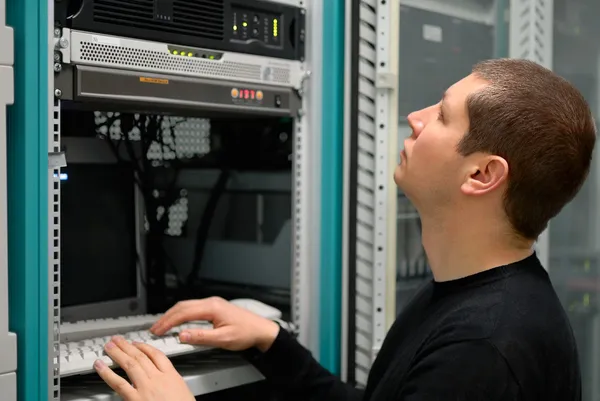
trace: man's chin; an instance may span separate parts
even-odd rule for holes
[[[394,172],[394,181],[396,185],[404,195],[408,198],[410,198],[409,194],[413,193],[412,192],[410,183],[406,176],[405,172],[401,170],[399,165]]]
[[[404,183],[404,172],[401,165],[398,165],[395,169],[394,171],[393,178],[396,185],[401,189],[403,189],[402,187]]]

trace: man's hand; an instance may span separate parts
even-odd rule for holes
[[[264,352],[270,348],[278,334],[280,327],[276,323],[255,314],[222,299],[217,297],[200,300],[183,301],[177,304],[166,312],[149,330],[156,335],[162,335],[173,327],[189,321],[204,320],[212,322],[214,329],[204,330],[199,329],[183,331],[180,335],[180,340],[185,343],[209,346],[234,351],[240,351],[255,347]]]
[[[105,382],[126,401],[194,401],[195,399],[183,379],[177,372],[168,358],[160,351],[146,344],[131,344],[124,339],[116,336],[105,347],[105,353],[128,374],[131,383],[115,373],[107,366],[99,360],[93,365],[96,371]]]

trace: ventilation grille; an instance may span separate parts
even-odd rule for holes
[[[260,65],[231,61],[214,61],[198,58],[191,58],[171,55],[163,52],[136,48],[95,43],[90,41],[80,41],[80,55],[81,61],[106,66],[150,70],[157,72],[191,75],[198,76],[227,78],[239,80],[248,80],[264,82],[268,82],[291,85],[291,71],[287,68],[268,67],[263,69]]]
[[[146,155],[147,159],[151,161],[167,161],[177,159],[187,159],[202,156],[210,152],[210,135],[211,129],[210,120],[199,118],[187,118],[171,116],[146,116],[137,114],[133,116],[124,114],[129,119],[128,123],[133,122],[133,128],[128,132],[127,137],[130,141],[141,141],[143,135],[140,126],[149,124],[151,120],[160,125],[159,139],[152,142]],[[126,136],[121,129],[123,115],[119,113],[95,111],[95,125],[99,134],[114,141],[122,141]]]
[[[356,333],[355,344],[355,379],[358,386],[365,388],[372,361],[373,340],[376,332],[373,322],[373,314],[375,299],[374,289],[375,273],[375,233],[382,225],[376,218],[377,177],[376,164],[377,129],[376,124],[377,115],[376,92],[376,51],[378,44],[377,26],[373,25],[377,19],[377,5],[375,0],[360,1],[360,9],[358,23],[361,27],[358,37],[358,65],[354,66],[358,71],[358,113],[354,118],[358,119],[357,127],[358,131],[357,148],[356,217],[356,268],[355,287],[356,291],[355,312]]]
[[[116,25],[121,25],[134,28],[149,29],[169,33],[187,35],[209,39],[224,40],[224,25],[225,21],[223,0],[173,0],[162,5],[155,7],[154,0],[94,0],[94,21]]]
[[[50,393],[49,400],[54,401],[60,401],[60,390],[61,386],[60,377],[60,266],[61,257],[60,252],[61,247],[60,242],[60,217],[61,213],[60,206],[60,168],[52,168],[48,183],[49,185],[49,207],[48,211],[49,225],[49,246],[51,251],[49,258],[49,272],[50,294],[51,304],[49,305],[51,312],[50,318],[51,332],[51,347],[49,351],[50,358],[49,363],[49,367],[51,371],[52,381],[50,384]],[[55,98],[53,108],[53,128],[48,143],[48,152],[60,152],[61,144],[61,104],[59,99]]]

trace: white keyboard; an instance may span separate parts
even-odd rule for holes
[[[154,336],[148,330],[161,315],[141,315],[114,319],[101,319],[61,324],[60,365],[60,376],[64,377],[79,374],[86,374],[94,371],[93,364],[95,360],[100,359],[109,366],[114,366],[113,362],[104,352],[104,345],[115,335],[120,335],[130,341],[144,342],[155,347],[170,357],[209,350],[211,347],[197,346],[179,343],[178,333],[184,330],[197,328],[206,329],[212,329],[212,324],[208,322],[190,322],[173,328],[163,336]],[[272,320],[281,319],[281,312],[275,308],[258,301],[249,299],[238,299],[231,302],[256,314]]]

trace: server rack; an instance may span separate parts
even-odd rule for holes
[[[344,192],[343,285],[341,349],[341,373],[346,380],[359,386],[365,386],[368,373],[389,327],[400,311],[396,309],[397,283],[402,284],[403,268],[398,263],[404,252],[396,242],[397,228],[395,218],[398,206],[397,189],[392,180],[393,169],[398,161],[398,136],[404,137],[410,129],[401,121],[406,108],[401,105],[400,121],[396,112],[399,108],[397,99],[410,99],[411,94],[399,93],[398,74],[407,74],[400,66],[411,61],[399,60],[399,18],[402,6],[416,10],[481,25],[483,30],[492,31],[488,58],[499,57],[527,58],[551,67],[553,1],[523,0],[506,1],[502,0],[467,0],[450,5],[438,0],[350,1],[346,13],[346,37],[345,62],[347,74],[345,84],[346,95],[344,141]],[[544,265],[548,265],[548,230],[536,244],[538,254]],[[431,41],[441,41],[436,28],[423,24],[421,35]],[[401,38],[412,43],[422,41],[422,37]],[[418,218],[416,212],[409,218]]]
[[[600,188],[598,159],[592,161],[589,177],[578,195],[550,223],[545,235],[545,255],[549,273],[570,320],[579,349],[582,380],[582,400],[596,400],[600,398],[600,343],[600,309],[598,281],[599,269],[598,261],[600,245],[598,218],[598,203]],[[515,12],[527,13],[535,9],[535,16],[518,20],[523,31],[528,31],[530,40],[523,38],[524,44],[516,43],[522,36],[515,36],[514,50],[516,56],[522,54],[557,72],[581,91],[597,119],[599,111],[598,101],[600,93],[598,83],[599,50],[592,38],[597,36],[595,17],[599,11],[597,2],[554,0],[550,2],[536,2],[528,9],[522,5],[515,5]],[[535,28],[530,28],[527,22],[535,22]]]
[[[59,357],[61,284],[60,279],[60,180],[62,163],[61,144],[61,99],[67,94],[85,104],[88,100],[109,99],[124,101],[136,109],[157,107],[169,109],[172,104],[177,104],[176,109],[214,109],[224,112],[233,108],[226,96],[233,90],[247,94],[248,90],[227,89],[231,87],[256,87],[264,98],[264,105],[276,105],[262,108],[251,106],[238,110],[244,113],[267,113],[273,116],[288,116],[294,119],[294,138],[292,168],[292,226],[291,319],[300,330],[300,340],[306,342],[305,328],[309,326],[310,313],[307,275],[310,271],[310,249],[306,228],[310,223],[308,189],[311,185],[311,155],[307,153],[305,146],[309,130],[303,97],[309,72],[304,64],[235,53],[224,53],[219,61],[186,58],[187,63],[176,69],[178,74],[168,73],[183,57],[160,51],[158,44],[132,39],[73,31],[65,28],[55,31],[55,47],[62,55],[63,65],[68,60],[75,66],[68,72],[58,63],[53,64],[55,72],[67,76],[66,80],[56,79],[53,130],[49,137],[49,154],[51,160],[56,160],[48,174],[50,184],[49,205],[49,233],[51,241],[50,279],[52,283],[52,320],[51,343],[52,398],[83,401],[102,395],[106,397],[111,394],[102,383],[86,384],[87,389],[83,392],[77,383],[72,387],[65,388],[61,385]],[[197,366],[182,366],[184,377],[194,395],[198,396],[258,381],[261,377],[255,369],[241,360],[222,359],[218,357],[205,365],[199,361]],[[148,291],[164,292],[164,286],[161,282],[164,272],[147,270]],[[140,85],[141,80],[152,80],[149,87],[128,90],[129,85]],[[149,304],[151,313],[159,312],[162,306]],[[150,63],[139,58],[140,54],[149,55]],[[121,68],[118,72],[104,69],[117,65]],[[145,89],[151,87],[151,93],[145,94]],[[73,82],[74,88],[67,88]]]
[[[10,194],[11,216],[11,233],[15,233],[11,246],[13,261],[11,265],[11,313],[11,329],[23,336],[23,342],[19,344],[19,365],[23,372],[18,381],[19,398],[25,400],[61,399],[57,363],[58,324],[60,315],[58,298],[60,291],[56,275],[59,257],[58,228],[60,211],[58,204],[60,197],[56,174],[64,163],[60,148],[60,135],[61,91],[54,87],[55,60],[53,54],[63,35],[54,31],[53,2],[29,0],[23,2],[14,1],[11,5],[9,16],[17,31],[17,45],[28,50],[16,53],[19,72],[16,87],[18,101],[10,112],[12,165]],[[315,352],[319,352],[318,341],[320,334],[316,317],[319,312],[319,254],[310,248],[319,236],[320,196],[317,183],[320,179],[321,131],[320,110],[321,96],[320,79],[321,61],[327,65],[328,54],[323,61],[321,39],[307,32],[306,73],[311,72],[310,80],[306,75],[301,89],[304,93],[301,118],[296,126],[298,136],[295,143],[294,174],[296,187],[294,205],[294,296],[293,311],[294,321],[301,327],[300,340]],[[258,376],[246,366],[229,366],[225,362],[221,370],[202,371],[196,389],[197,394],[259,380]],[[306,8],[309,24],[322,25],[323,7],[321,2],[286,1]],[[327,215],[323,222],[325,226],[331,217]],[[337,155],[340,149],[328,149]],[[334,98],[341,99],[341,94],[334,94]],[[205,384],[218,382],[220,386]]]

